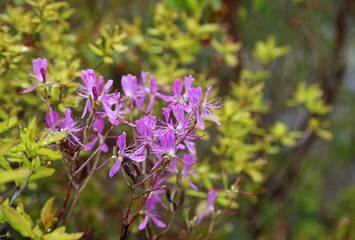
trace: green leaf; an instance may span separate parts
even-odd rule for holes
[[[16,143],[17,139],[15,136],[13,139],[6,139],[2,142],[0,142],[0,156],[1,156],[9,152],[15,143]]]
[[[55,199],[55,197],[51,197],[53,198],[48,199],[45,204],[41,211],[41,216],[40,218],[44,226],[44,230],[46,233],[46,230],[52,226],[54,218],[55,218],[56,209],[54,210],[52,210],[53,203]]]
[[[93,53],[97,55],[98,56],[102,56],[104,55],[103,50],[102,50],[93,44],[89,43],[89,47]]]
[[[54,135],[42,140],[38,143],[38,146],[41,147],[49,145],[53,143],[59,142],[59,141],[63,139],[67,136],[67,132],[65,130],[64,132],[60,132]]]
[[[114,62],[112,58],[108,56],[105,56],[103,59],[104,63],[110,64]]]
[[[6,220],[11,226],[13,228],[18,232],[24,237],[30,237],[32,232],[31,229],[31,222],[29,221],[23,216],[14,209],[6,205],[1,205],[0,208]]]
[[[186,224],[190,223],[189,222],[189,216],[190,208],[192,207],[187,207],[189,208],[184,208],[183,211],[182,216],[183,214],[183,218]]]
[[[222,172],[222,180],[224,188],[227,189],[228,187],[228,181],[226,173],[223,171]]]
[[[258,170],[253,168],[249,168],[245,170],[249,176],[253,179],[254,182],[261,182],[263,179],[263,174]]]
[[[115,52],[120,53],[122,53],[128,50],[128,47],[124,45],[120,44],[113,44],[113,46],[112,46],[115,51]]]
[[[14,126],[17,122],[17,120],[18,120],[16,116],[12,117],[0,123],[0,133],[2,133]]]
[[[191,189],[187,189],[189,190],[186,190],[186,194],[190,196],[192,196],[200,198],[206,198],[206,193],[197,191]]]
[[[8,170],[4,170],[0,169],[0,184],[4,184],[8,182],[14,181],[18,182],[19,181],[24,181],[30,173],[32,171],[29,169],[24,169]]]
[[[0,154],[0,166],[8,170],[9,169],[11,169],[10,165],[6,160],[4,156]]]
[[[41,148],[37,150],[37,154],[40,155],[44,155],[48,157],[49,159],[54,160],[60,159],[62,156],[59,151],[46,148]]]
[[[331,140],[333,138],[333,134],[329,131],[322,129],[318,129],[316,132],[317,135],[322,138],[326,140]]]
[[[65,233],[66,228],[64,226],[59,228],[58,228],[54,231],[53,232],[48,234],[44,236],[44,240],[76,240],[81,238],[83,234],[84,233],[77,233],[71,234]]]
[[[55,171],[55,169],[53,168],[41,167],[43,168],[39,168],[34,174],[33,173],[30,179],[31,181],[35,181],[39,179],[47,177],[53,175]]]
[[[30,122],[27,128],[27,130],[26,135],[29,140],[33,141],[33,139],[34,139],[37,132],[37,126],[36,117],[34,117]]]
[[[222,206],[226,208],[229,207],[231,208],[229,209],[235,209],[239,208],[239,204],[236,202],[235,201],[231,202],[232,201],[226,198],[217,198],[217,202]]]
[[[26,3],[34,7],[38,7],[38,5],[37,1],[29,0],[25,0]]]

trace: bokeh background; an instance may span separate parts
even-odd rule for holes
[[[164,83],[168,83],[187,74],[193,74],[199,84],[212,84],[216,86],[214,94],[225,99],[237,95],[232,93],[235,85],[240,86],[245,68],[255,72],[266,71],[268,76],[262,79],[264,84],[259,91],[263,104],[267,105],[267,110],[257,110],[257,127],[268,129],[277,121],[281,121],[293,131],[304,131],[305,135],[292,144],[278,144],[278,149],[267,154],[259,152],[263,159],[255,171],[248,172],[247,167],[238,170],[242,175],[241,188],[253,192],[253,196],[240,195],[237,200],[239,206],[232,215],[225,216],[224,220],[216,229],[211,239],[355,239],[355,72],[355,2],[351,0],[178,0],[155,1],[122,0],[67,0],[70,16],[64,29],[58,31],[69,35],[58,36],[59,42],[70,42],[70,48],[63,48],[61,54],[39,49],[37,39],[25,38],[27,46],[37,49],[34,54],[26,57],[58,56],[69,61],[73,58],[79,58],[78,69],[94,68],[108,79],[116,79],[118,88],[120,76],[129,73],[139,75],[141,70],[149,71]],[[68,227],[70,231],[86,231],[85,239],[117,239],[127,188],[120,186],[120,180],[107,180],[107,170],[99,171],[81,196]],[[65,174],[58,163],[56,173],[52,178],[29,186],[24,201],[35,217],[41,211],[35,207],[53,195],[61,199],[66,189]],[[333,109],[322,114],[310,113],[299,107],[291,107],[284,103],[292,97],[300,82],[305,82],[309,85],[316,84],[322,91],[320,99]],[[216,140],[215,135],[224,136],[214,127],[210,127],[207,139],[198,144],[199,160],[203,160],[212,155],[212,167],[229,157],[219,157],[231,147],[234,154],[244,150],[230,141]],[[117,24],[125,34],[110,54],[97,48],[105,39],[102,29],[109,25],[113,29]],[[271,49],[275,56],[265,60],[261,56],[258,61],[256,43],[274,39],[279,49]],[[327,129],[325,133],[309,132],[309,120],[316,115],[321,115],[320,123]],[[24,6],[23,0],[1,0],[0,12],[8,16],[10,7]],[[174,226],[166,238],[173,239],[185,223],[181,221]],[[2,86],[13,77],[11,73],[1,78]],[[144,239],[144,234],[134,233],[130,239]],[[254,137],[243,137],[245,143],[254,143]],[[19,25],[27,21],[25,15],[18,18]],[[36,100],[28,98],[25,102],[29,107]],[[2,24],[8,24],[8,19],[1,17]],[[259,159],[252,156],[249,160],[254,162]],[[216,114],[223,119],[224,112]],[[230,134],[238,135],[238,129]],[[221,46],[213,41],[215,37]],[[226,103],[225,108],[232,107]],[[213,184],[213,176],[209,179]]]

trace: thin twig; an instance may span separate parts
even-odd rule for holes
[[[58,215],[54,224],[53,225],[53,230],[56,229],[59,222],[64,212],[66,207],[71,193],[71,189],[73,184],[72,179],[70,179],[67,190],[67,193],[62,205],[62,207]]]
[[[64,226],[66,226],[69,220],[69,219],[74,207],[76,204],[79,194],[80,193],[78,188],[76,188],[75,195],[74,194],[74,199],[68,212],[64,223]]]
[[[166,185],[165,185],[151,189],[148,190],[136,196],[135,196],[132,198],[133,200],[139,198],[144,195],[151,192],[156,190],[160,190],[166,188]]]
[[[90,156],[80,167],[79,169],[75,171],[74,176],[80,172],[86,165],[95,155],[101,148],[102,146],[101,144]]]
[[[15,192],[15,193],[11,199],[8,205],[11,206],[17,198],[23,191],[26,187],[29,181],[32,174],[32,172],[30,172],[26,179],[26,180],[19,190]]]

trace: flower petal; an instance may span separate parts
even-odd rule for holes
[[[24,94],[32,91],[37,87],[38,83],[35,83],[33,86],[28,89],[21,92],[20,93],[20,94]]]
[[[157,218],[153,216],[151,216],[152,221],[159,227],[161,228],[165,228],[166,226],[166,224],[161,221]]]
[[[45,118],[45,120],[49,128],[54,129],[57,125],[59,117],[59,115],[56,111],[52,111],[52,116],[52,120],[51,118],[50,113],[47,114]],[[52,121],[53,118],[53,125],[55,126],[52,126]]]
[[[122,161],[122,157],[119,157],[114,165],[111,169],[109,173],[110,178],[112,178],[119,170],[121,166]]]
[[[138,228],[139,230],[143,230],[146,226],[148,222],[148,216],[146,215],[142,222],[139,224]]]

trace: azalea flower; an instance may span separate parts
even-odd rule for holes
[[[214,203],[217,196],[217,191],[213,190],[209,192],[207,196],[207,207],[198,218],[196,222],[196,225],[199,225],[203,219],[206,215],[212,213],[214,210]]]
[[[80,131],[84,128],[82,127],[77,126],[78,124],[78,120],[74,120],[71,116],[71,111],[68,107],[66,110],[65,108],[65,117],[60,123],[61,130],[66,131],[67,131],[69,136],[70,136],[79,144],[83,146],[84,146],[79,140],[79,138],[73,134]],[[70,141],[69,138],[68,140]]]
[[[221,103],[220,105],[221,100],[220,100],[217,102],[213,103],[214,99],[208,102],[208,99],[212,86],[208,86],[207,89],[204,102],[202,104],[201,117],[203,118],[207,118],[209,115],[218,125],[222,125],[221,124],[211,112],[209,109],[218,109],[222,107]],[[197,118],[198,121],[197,122],[198,127],[202,130],[204,130],[204,124],[201,118]]]
[[[104,122],[100,119],[98,119],[94,121],[93,126],[93,131],[98,135],[94,137],[91,142],[90,142],[85,146],[83,150],[86,151],[88,151],[92,149],[95,145],[98,140],[99,140],[99,143],[103,152],[108,152],[108,147],[104,142],[104,138],[102,134],[104,127]]]
[[[166,226],[167,225],[158,219],[159,218],[161,217],[158,212],[156,205],[156,199],[154,198],[148,198],[146,201],[146,209],[144,212],[145,216],[142,222],[138,225],[139,230],[143,230],[147,225],[149,219],[151,219],[157,226],[161,228],[165,228]]]
[[[45,59],[38,58],[33,60],[33,70],[34,74],[30,73],[28,74],[32,77],[38,82],[28,89],[21,92],[19,93],[24,94],[33,91],[38,85],[40,82],[45,83],[46,83],[46,77],[47,61],[46,59]]]
[[[126,134],[124,131],[117,139],[117,145],[119,149],[118,154],[118,158],[115,163],[113,167],[111,169],[109,173],[110,178],[111,178],[118,172],[120,168],[124,157],[126,157],[137,162],[140,162],[144,160],[144,157],[140,156],[137,156],[128,152],[128,149],[126,145]]]
[[[59,114],[55,111],[52,111],[52,118],[50,114],[51,113],[46,114],[45,119],[46,123],[48,126],[50,128],[54,130],[57,126],[59,118]],[[52,121],[53,119],[53,123],[52,125]]]
[[[175,131],[168,131],[167,133],[159,137],[158,135],[159,141],[159,143],[154,145],[153,147],[153,151],[159,159],[156,163],[151,170],[154,170],[161,162],[164,158],[165,157],[175,158],[176,142],[176,136],[174,132]]]
[[[140,112],[140,111],[144,111],[143,108],[145,96],[147,95],[147,91],[144,86],[144,83],[147,76],[147,72],[142,72],[142,85],[138,85],[137,78],[136,76],[130,74],[122,76],[121,83],[123,91],[125,95],[125,96],[129,97],[134,100],[134,101]]]
[[[191,181],[190,176],[192,175],[196,175],[195,170],[189,170],[196,162],[196,158],[192,155],[185,154],[183,158],[183,168],[181,172],[181,174],[185,180],[188,180],[192,189],[193,189],[196,191],[198,191],[198,189],[196,185]]]
[[[84,83],[84,85],[79,85],[79,89],[78,94],[81,98],[87,99],[86,102],[83,113],[81,117],[82,118],[84,118],[87,112],[87,110],[92,111],[93,106],[91,104],[90,99],[94,102],[98,101],[102,101],[106,96],[107,92],[109,91],[112,86],[113,82],[112,80],[107,81],[103,90],[102,89],[104,84],[104,80],[102,76],[100,76],[97,80],[94,70],[90,69],[81,72],[82,79]]]

